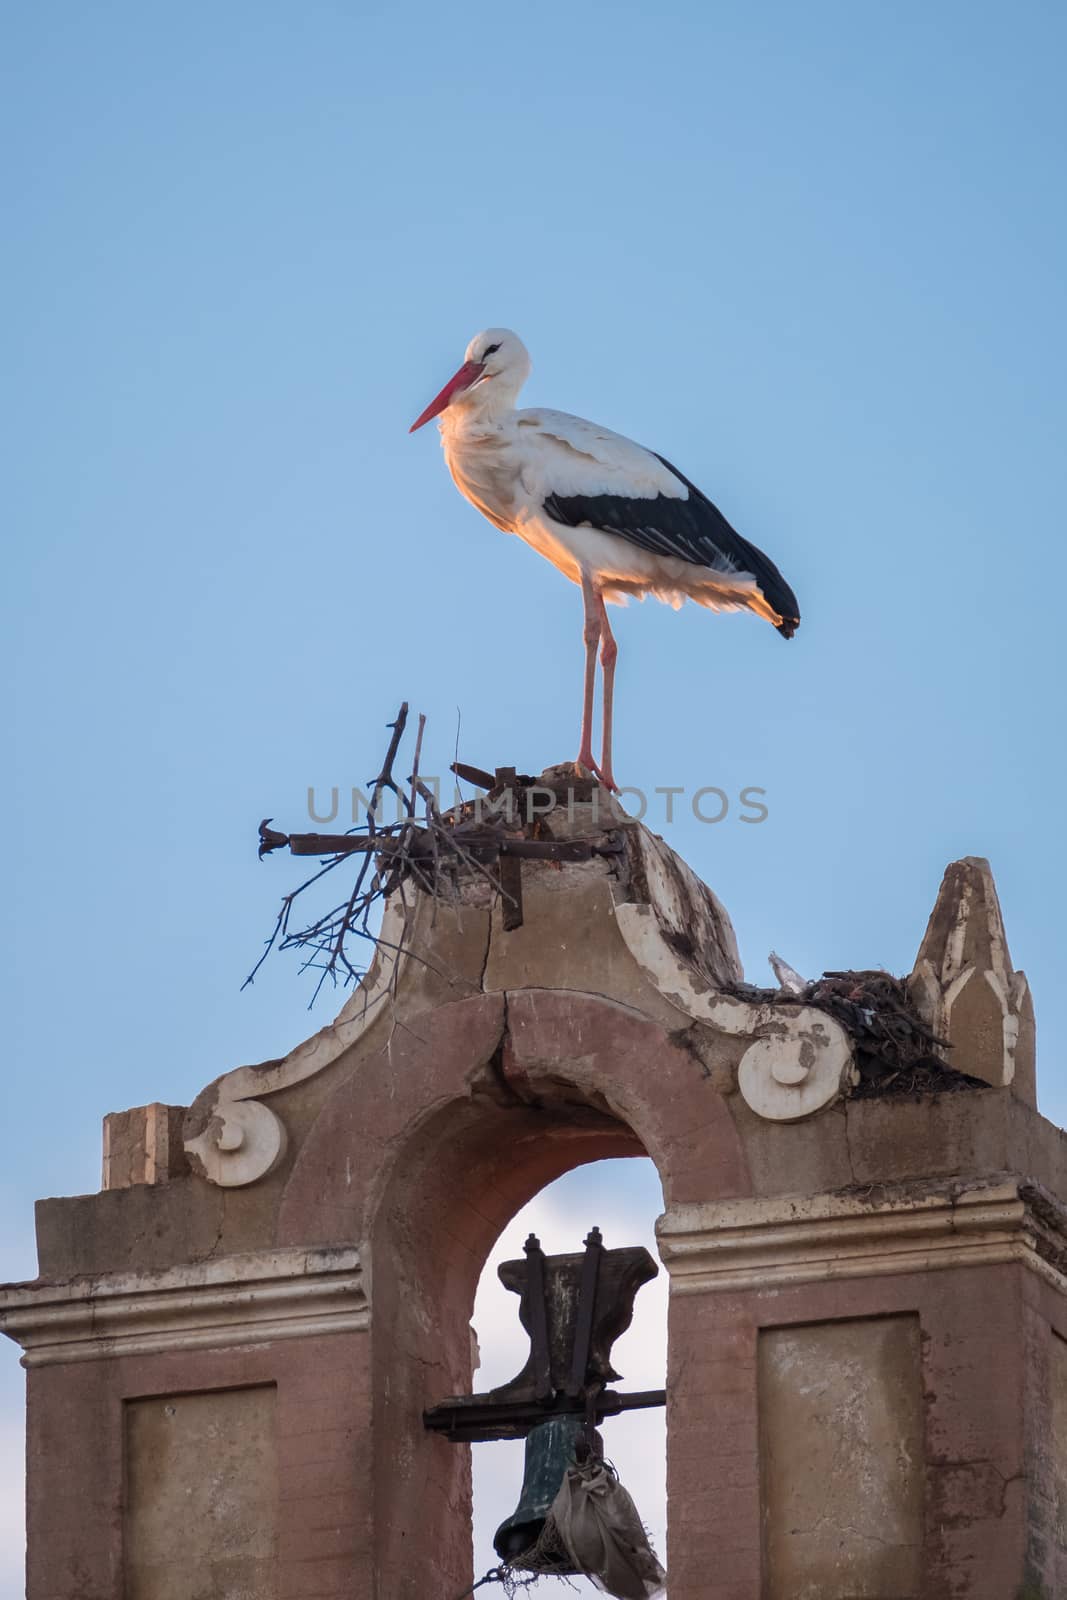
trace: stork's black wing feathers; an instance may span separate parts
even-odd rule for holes
[[[633,498],[611,494],[593,496],[549,494],[543,503],[547,514],[565,526],[576,527],[586,524],[618,535],[654,554],[677,558],[717,570],[751,573],[768,603],[783,619],[777,630],[789,639],[800,622],[797,598],[773,562],[760,550],[736,532],[716,506],[667,459],[657,454],[657,459],[688,489],[688,499],[659,495],[654,498]]]

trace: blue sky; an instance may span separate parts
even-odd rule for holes
[[[762,982],[772,945],[805,973],[852,964],[909,969],[946,861],[969,852],[993,859],[1014,957],[1036,991],[1043,1109],[1067,1121],[1056,991],[1062,960],[1064,356],[1064,11],[1050,4],[589,4],[397,6],[228,4],[8,7],[0,87],[4,184],[5,651],[12,684],[5,802],[8,1061],[2,1096],[10,1138],[0,1186],[0,1277],[33,1275],[32,1198],[97,1187],[101,1114],[154,1099],[185,1103],[220,1070],[283,1052],[315,1024],[295,964],[276,960],[251,992],[239,992],[292,867],[255,859],[254,826],[264,814],[298,827],[309,788],[364,782],[400,698],[429,715],[428,765],[447,766],[457,734],[466,760],[535,770],[576,753],[581,663],[579,594],[530,551],[485,524],[451,488],[432,432],[406,433],[483,325],[515,326],[535,360],[527,396],[625,431],[670,457],[779,563],[799,595],[804,625],[791,644],[754,619],[636,605],[618,614],[617,769],[624,783],[766,789],[766,823],[649,818],[714,886],[733,916],[750,977]],[[13,1436],[21,1381],[13,1347],[0,1364],[0,1399]]]

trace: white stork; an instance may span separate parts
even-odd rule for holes
[[[769,621],[788,639],[800,624],[796,597],[774,564],[732,528],[715,505],[665,458],[612,431],[566,413],[538,408],[515,410],[515,401],[532,367],[528,352],[516,333],[495,327],[478,334],[468,345],[463,364],[411,427],[411,433],[438,415],[446,462],[459,491],[498,528],[522,538],[583,590],[585,672],[579,765],[613,790],[612,751],[613,683],[617,649],[604,604],[651,593],[678,609],[687,597],[715,611],[749,610]],[[599,765],[592,756],[591,739],[598,645],[603,675],[603,742]]]

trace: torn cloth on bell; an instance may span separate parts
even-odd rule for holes
[[[653,1551],[631,1496],[606,1466],[594,1457],[567,1470],[550,1512],[559,1537],[577,1568],[592,1578],[599,1588],[619,1600],[648,1600],[664,1591],[667,1575]]]

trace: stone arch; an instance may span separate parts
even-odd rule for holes
[[[469,1451],[424,1431],[423,1408],[472,1387],[470,1321],[478,1278],[490,1250],[511,1217],[549,1182],[578,1165],[611,1156],[650,1156],[658,1169],[666,1205],[751,1194],[746,1161],[732,1118],[701,1061],[648,1016],[599,996],[562,991],[528,990],[475,996],[411,1019],[329,1097],[304,1141],[281,1203],[279,1244],[358,1242],[363,1253],[371,1304],[369,1387],[372,1421],[366,1488],[373,1514],[368,1532],[379,1600],[423,1600],[429,1582],[446,1597],[471,1580]]]

